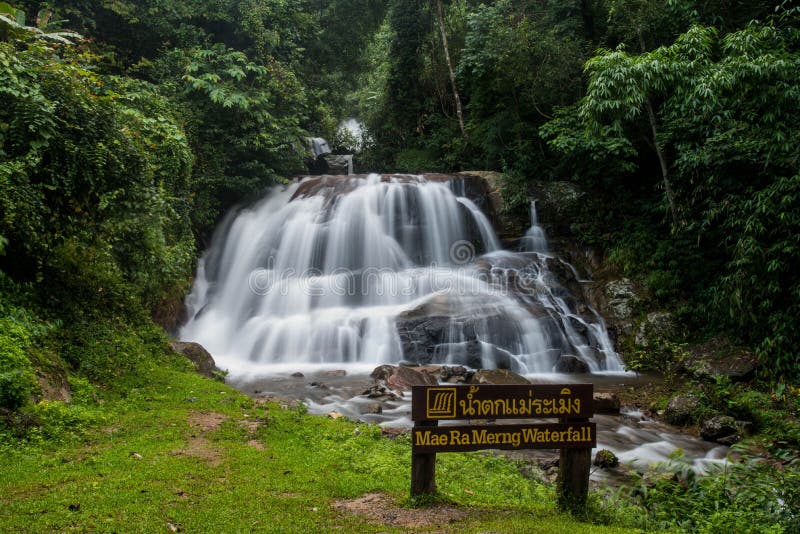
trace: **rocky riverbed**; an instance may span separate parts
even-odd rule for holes
[[[667,390],[658,377],[633,374],[545,374],[522,377],[506,370],[485,370],[473,371],[463,367],[433,366],[410,367],[383,365],[370,371],[364,368],[351,369],[331,368],[279,373],[260,377],[232,377],[228,381],[249,395],[256,397],[272,397],[287,402],[304,402],[311,413],[335,418],[344,417],[380,425],[389,436],[409,432],[412,426],[410,392],[411,385],[446,383],[500,384],[539,383],[594,383],[598,447],[592,451],[594,459],[601,450],[611,451],[612,455],[601,454],[592,472],[594,484],[613,483],[635,473],[645,473],[651,466],[679,458],[698,473],[706,472],[710,465],[724,463],[729,447],[700,439],[695,429],[683,429],[661,421],[659,415],[649,412],[652,397]],[[550,450],[502,451],[505,456],[520,460],[527,476],[551,481],[557,473],[558,453]],[[484,420],[483,424],[503,424]]]

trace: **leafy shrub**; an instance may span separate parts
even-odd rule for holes
[[[26,403],[35,389],[36,381],[31,364],[26,352],[31,343],[30,333],[25,327],[9,318],[0,318],[0,408],[11,410],[16,410]]]
[[[405,172],[418,173],[428,171],[440,171],[444,170],[441,161],[437,160],[434,154],[430,150],[416,149],[406,149],[397,153],[395,165],[398,171]]]
[[[79,405],[67,404],[60,401],[41,401],[32,407],[29,412],[38,423],[34,434],[51,441],[64,440],[82,435],[93,426],[103,422],[106,417],[98,410]]]
[[[708,475],[696,475],[692,469],[692,463],[677,453],[670,460],[639,480],[638,484],[623,487],[614,494],[596,504],[593,512],[598,519],[604,517],[614,523],[654,530],[686,532],[718,533],[737,532],[766,534],[796,532],[800,524],[800,462],[795,459],[782,464],[758,458],[746,458],[739,463],[711,466]]]
[[[81,405],[91,405],[97,403],[97,389],[90,381],[83,377],[77,376],[69,376],[69,384],[73,403]]]

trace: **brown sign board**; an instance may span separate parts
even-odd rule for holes
[[[596,446],[596,424],[587,422],[551,423],[520,425],[447,426],[431,426],[415,427],[412,432],[412,449],[413,453],[462,452],[489,449],[566,449],[591,448]]]
[[[505,385],[413,386],[412,391],[412,421],[429,421],[455,419],[507,419],[552,418],[582,419],[591,417],[594,409],[592,384],[538,384],[534,385]]]

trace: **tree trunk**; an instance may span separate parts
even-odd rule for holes
[[[469,140],[465,127],[461,102],[458,90],[455,76],[450,56],[443,17],[442,5],[441,0],[436,0],[436,4],[437,18],[439,27],[446,61],[456,107],[456,113],[462,135],[465,140]]]
[[[678,227],[678,218],[675,203],[674,193],[671,186],[669,179],[667,162],[658,141],[656,117],[649,96],[645,100],[646,108],[653,138],[653,143],[660,165],[665,191],[674,229]],[[641,27],[637,31],[641,52],[643,54],[647,51]]]
[[[678,221],[674,198],[674,194],[669,180],[667,163],[658,141],[657,132],[656,117],[649,98],[647,98],[645,102],[652,134],[653,138],[654,147],[660,164],[664,187],[674,227],[678,227]]]

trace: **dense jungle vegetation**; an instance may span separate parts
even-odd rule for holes
[[[664,308],[673,309],[685,333],[676,343],[724,336],[755,351],[762,363],[753,391],[723,383],[707,395],[721,407],[748,410],[764,431],[757,451],[771,461],[712,480],[668,479],[626,495],[630,514],[646,517],[638,526],[736,532],[752,520],[755,531],[788,532],[800,527],[800,517],[784,505],[798,502],[798,410],[800,288],[800,8],[790,1],[690,0],[432,0],[142,0],[0,1],[0,443],[5,452],[21,447],[54,447],[103,422],[104,405],[150,383],[148,369],[171,358],[163,329],[174,327],[199,254],[225,211],[302,171],[306,135],[328,137],[340,152],[363,142],[356,166],[365,171],[502,170],[507,215],[527,220],[527,198],[531,180],[576,182],[594,196],[589,223],[572,228],[574,240],[599,251],[618,271],[640,282]],[[71,387],[73,403],[42,401],[41,378]],[[366,125],[363,141],[337,135],[338,121],[355,115]],[[614,511],[597,509],[597,521],[615,522]],[[750,496],[734,491],[744,483],[755,488]],[[792,488],[778,498],[769,487]]]

